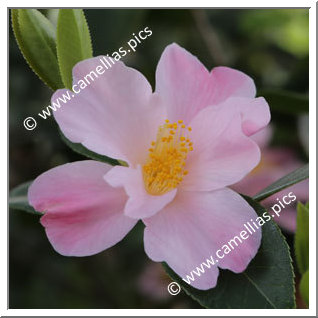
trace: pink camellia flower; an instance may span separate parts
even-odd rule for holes
[[[242,197],[227,187],[240,180],[257,165],[260,159],[260,148],[250,137],[269,123],[270,117],[269,107],[263,98],[255,98],[255,85],[249,77],[238,71],[225,67],[216,67],[210,73],[198,59],[176,44],[172,44],[165,49],[157,67],[155,92],[141,73],[118,62],[55,113],[56,120],[65,136],[73,142],[78,143],[97,153],[126,161],[128,166],[111,166],[107,164],[88,160],[66,164],[48,171],[37,178],[29,189],[29,202],[36,210],[44,212],[41,222],[51,243],[56,251],[65,256],[86,256],[101,252],[120,241],[141,218],[145,225],[144,242],[146,254],[155,262],[166,262],[179,276],[184,277],[218,249],[241,231],[244,223],[257,217],[255,212]],[[192,283],[194,287],[205,290],[213,287],[217,284],[218,267],[238,273],[243,272],[258,250],[261,239],[260,230],[218,262],[218,266],[212,268]],[[78,63],[73,70],[74,84],[98,67],[101,56]],[[52,97],[53,102],[67,90],[58,90]]]
[[[299,160],[294,152],[287,148],[279,147],[270,147],[269,144],[271,138],[272,132],[271,126],[268,126],[254,135],[253,135],[252,139],[257,142],[262,151],[262,158],[258,166],[242,180],[231,187],[234,190],[249,196],[253,196],[276,181],[280,178],[303,166],[303,163]],[[309,180],[307,179],[275,194],[262,201],[262,205],[270,211],[271,207],[277,203],[277,199],[281,199],[290,192],[293,192],[297,199],[288,205],[284,204],[285,208],[281,211],[280,216],[273,219],[282,228],[288,232],[294,233],[296,230],[296,220],[297,216],[296,209],[297,202],[299,201],[304,203],[308,201],[309,195]]]

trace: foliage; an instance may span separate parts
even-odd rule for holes
[[[302,275],[300,286],[300,291],[303,298],[307,305],[309,305],[309,202],[305,205],[299,202],[297,206],[297,229],[295,235],[295,250],[296,260],[299,271]]]

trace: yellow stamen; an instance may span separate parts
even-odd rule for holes
[[[149,156],[143,167],[143,177],[146,191],[152,195],[161,195],[177,187],[183,179],[189,172],[185,169],[188,152],[193,150],[192,144],[188,144],[190,141],[188,133],[191,129],[191,127],[186,127],[181,119],[172,124],[167,119],[163,125],[159,127],[156,141],[151,143],[151,147],[149,150]]]

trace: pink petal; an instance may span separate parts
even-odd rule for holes
[[[242,72],[237,70],[226,67],[221,66],[213,68],[211,72],[211,76],[214,80],[216,87],[216,92],[214,96],[214,103],[219,103],[230,97],[247,97],[251,98],[255,97],[256,93],[256,88],[253,80],[248,76]]]
[[[256,133],[252,135],[252,139],[258,144],[261,149],[262,149],[269,145],[271,139],[273,134],[273,129],[271,125],[269,125],[264,128],[260,130]]]
[[[217,259],[216,252],[245,229],[244,224],[257,216],[254,210],[236,193],[228,189],[223,189],[218,191],[208,192],[179,192],[173,203],[151,218],[144,220],[146,226],[144,236],[145,251],[150,258],[157,262],[165,262],[181,277],[185,279],[187,275],[191,276],[191,272],[212,256],[217,262],[208,269],[204,266],[205,272],[199,277],[194,275],[195,280],[190,284],[196,288],[205,290],[215,287],[217,282],[218,272],[217,266],[236,272],[243,272],[255,255],[260,245],[261,237],[261,229],[233,248],[223,259]]]
[[[239,106],[236,110],[234,106],[239,105],[234,103],[234,99],[227,99],[225,102],[217,106],[211,106],[204,109],[197,115],[191,123],[192,131],[189,138],[193,141],[194,151],[190,152],[186,164],[186,168],[189,172],[181,184],[181,187],[186,190],[197,191],[209,191],[222,188],[235,183],[239,181],[257,165],[260,159],[260,150],[256,143],[242,132],[242,126],[244,126],[244,116],[240,115]],[[255,103],[256,99],[249,99],[245,102]]]
[[[244,133],[248,136],[253,135],[258,132],[262,129],[267,126],[270,121],[271,116],[270,115],[270,110],[266,100],[262,97],[255,98],[253,99],[237,97],[238,98],[231,98],[226,101],[225,104],[232,105],[233,109],[234,109],[240,113],[242,117],[242,128]]]
[[[97,78],[93,75],[94,82],[86,75],[95,70],[97,75],[96,68],[102,65],[101,61],[103,57],[99,56],[78,63],[73,69],[73,84],[76,84],[86,76],[91,84],[85,88],[78,94],[68,102],[56,111],[54,115],[62,131],[69,140],[83,145],[94,152],[114,158],[124,160],[132,164],[140,163],[146,155],[149,144],[156,135],[157,129],[164,119],[163,108],[159,106],[158,98],[152,91],[150,84],[142,74],[119,61]],[[67,90],[58,90],[52,97],[52,103],[63,94]],[[78,85],[74,90],[80,90]]]
[[[136,223],[136,221],[124,215],[123,211],[127,198],[126,194],[120,189],[115,189],[111,187],[104,181],[103,176],[111,167],[106,164],[89,160],[62,165],[50,170],[37,177],[29,189],[28,197],[31,205],[37,210],[45,213],[41,220],[49,240],[56,251],[63,255],[70,256],[86,256],[98,253],[118,243],[132,228]]]
[[[140,165],[135,169],[130,168],[126,167],[116,166],[107,173],[104,178],[111,186],[116,187],[124,187],[125,190],[129,198],[127,201],[125,208],[125,214],[130,217],[140,219],[149,217],[154,215],[172,201],[176,195],[177,189],[175,189],[162,195],[151,195],[146,192],[145,188],[142,173]]]
[[[184,120],[186,124],[202,109],[207,106],[217,104],[232,96],[236,96],[255,97],[255,86],[253,80],[242,72],[225,67],[218,67],[213,69],[211,74],[197,58],[176,44],[170,44],[164,51],[158,64],[156,74],[156,90],[162,98],[168,110],[168,118],[174,122],[180,119]]]

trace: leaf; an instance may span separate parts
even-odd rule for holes
[[[264,189],[254,196],[253,199],[257,201],[261,201],[274,194],[292,185],[302,181],[308,178],[309,176],[309,168],[307,163],[306,165],[298,169],[283,177]]]
[[[57,25],[58,14],[60,9],[47,9],[47,12],[46,17],[51,21],[54,26],[58,26]]]
[[[307,206],[302,204],[303,203],[298,202],[297,207],[297,221],[295,237],[295,252],[297,264],[300,273],[303,274],[308,270],[309,266],[309,210]]]
[[[199,290],[192,287],[184,281],[165,264],[164,267],[171,278],[178,283],[187,294],[200,303],[204,307],[216,309],[245,308],[295,308],[293,270],[288,246],[277,225],[271,220],[265,223],[262,227],[262,239],[261,246],[257,254],[243,273],[236,274],[228,270],[220,270],[217,287],[205,291]],[[266,211],[262,206],[250,198],[243,196],[247,201],[255,210],[260,217]]]
[[[60,136],[64,143],[68,146],[74,151],[86,157],[112,165],[120,165],[118,164],[124,165],[122,161],[119,162],[118,160],[101,155],[89,150],[79,143],[74,143],[67,139],[61,131],[59,129]]]
[[[42,213],[35,211],[29,204],[27,195],[29,186],[31,185],[32,181],[28,181],[30,182],[25,182],[11,190],[9,196],[9,206],[10,208],[24,211],[31,213],[31,214],[42,215]]]
[[[32,69],[47,86],[54,90],[64,87],[63,86],[62,80],[60,75],[56,51],[55,36],[55,29],[52,23],[41,13],[35,9],[12,9],[11,12],[13,30],[19,47],[26,61]]]
[[[274,111],[285,114],[291,114],[298,115],[302,113],[308,113],[309,109],[309,100],[307,95],[300,94],[292,92],[279,90],[263,90],[258,93],[259,96],[263,96],[266,100],[270,106],[271,110]]]
[[[60,9],[59,11],[57,27],[57,53],[60,70],[63,82],[67,88],[72,89],[72,70],[76,63],[88,58],[92,57],[92,47],[90,35],[87,23],[82,9]]]
[[[303,275],[300,282],[299,288],[302,298],[309,307],[309,270],[307,270]]]

